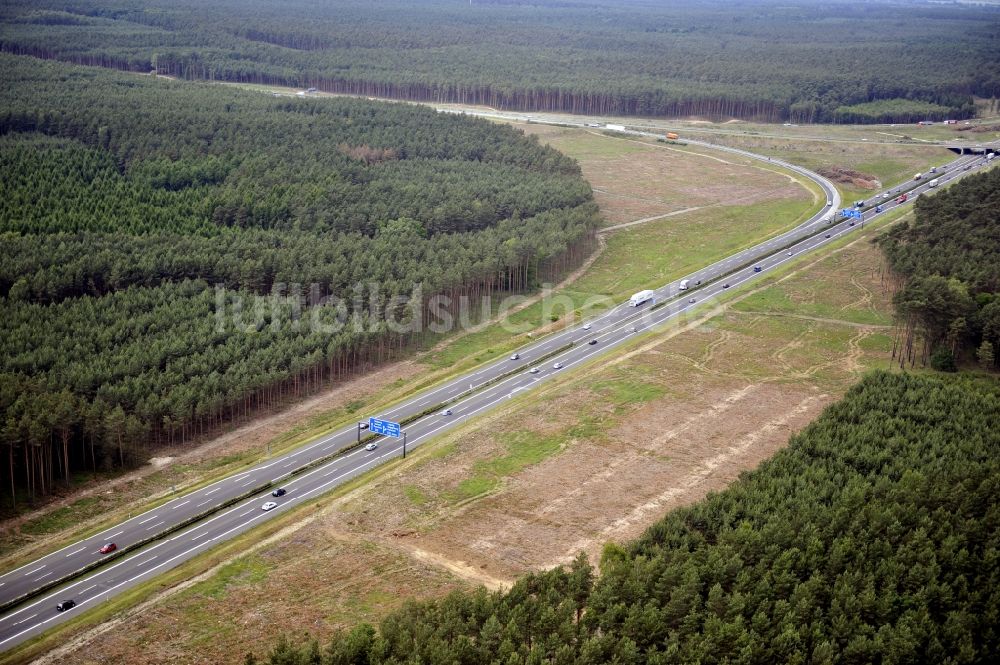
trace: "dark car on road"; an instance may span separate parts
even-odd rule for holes
[[[59,602],[56,606],[56,611],[62,612],[70,609],[76,605],[75,600],[70,599]]]
[[[283,488],[277,488],[272,492],[272,496],[276,497],[280,497],[285,495],[287,491]]]

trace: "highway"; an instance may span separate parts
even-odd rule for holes
[[[403,454],[401,440],[380,438],[374,451],[359,447],[293,476],[292,472],[356,445],[357,428],[350,426],[200,489],[176,497],[151,510],[0,576],[0,603],[12,603],[53,581],[65,579],[107,557],[98,551],[104,543],[114,541],[121,550],[174,529],[172,533],[78,576],[61,586],[15,604],[0,617],[0,650],[5,650],[128,589],[166,571],[214,546]],[[451,415],[442,415],[443,406],[404,426],[409,449],[570,369],[599,357],[647,330],[675,324],[692,311],[729,290],[755,280],[797,257],[851,233],[862,223],[837,217],[831,226],[823,220],[840,209],[840,196],[829,181],[800,167],[735,149],[691,141],[699,145],[738,154],[795,171],[820,185],[831,204],[799,226],[683,277],[691,283],[691,290],[679,291],[680,279],[658,288],[654,300],[634,308],[623,302],[605,313],[538,340],[518,350],[518,360],[507,357],[484,364],[466,374],[427,389],[381,413],[368,415],[398,421],[424,412],[432,406],[447,405]],[[953,161],[938,177],[942,185],[985,164],[983,158],[966,156]],[[72,598],[77,606],[64,612],[56,612],[56,603]],[[926,177],[912,192],[908,205],[928,188]],[[178,526],[213,510],[217,511],[177,531]],[[271,497],[271,488],[280,486],[288,492],[282,497]],[[883,204],[887,213],[898,205],[891,197]],[[217,509],[257,488],[262,489],[221,509]],[[278,504],[269,511],[261,508],[267,500]],[[864,222],[878,216],[869,210]]]

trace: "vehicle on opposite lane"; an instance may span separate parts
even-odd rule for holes
[[[556,363],[557,368],[561,368],[562,366],[562,364],[560,363]],[[726,288],[728,288],[729,284],[726,284]],[[830,237],[828,233],[827,237]],[[715,273],[718,274],[720,273]],[[633,329],[634,331],[634,326]]]

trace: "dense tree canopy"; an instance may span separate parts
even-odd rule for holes
[[[1000,90],[1000,57],[995,47],[1000,31],[1000,21],[993,8],[940,3],[905,6],[887,2],[726,2],[634,0],[517,1],[393,0],[375,3],[364,0],[288,0],[278,3],[261,0],[12,0],[0,8],[0,49],[97,65],[190,78],[282,84],[365,95],[484,104],[496,107],[607,114],[736,116],[750,118],[845,122],[907,121],[972,115],[972,95],[995,98]]]
[[[438,601],[411,604],[383,620],[378,630],[365,624],[337,636],[326,646],[280,641],[267,660],[271,665],[437,663],[489,664],[554,663],[560,664],[821,663],[992,663],[1000,649],[1000,568],[997,564],[1000,468],[1000,386],[992,382],[879,373],[869,376],[769,460],[725,490],[690,507],[674,510],[628,547],[606,546],[598,580],[584,557],[569,567],[525,576],[506,592],[454,593]]]
[[[290,99],[208,85],[161,80],[0,53],[0,240],[0,421],[11,496],[45,494],[76,470],[140,462],[158,443],[183,440],[378,362],[421,339],[430,321],[429,300],[434,295],[481,297],[528,290],[570,268],[590,251],[598,214],[576,162],[509,127],[414,106],[347,99]]]
[[[901,324],[897,337],[901,362],[916,360],[914,337],[923,339],[923,356],[925,360],[937,354],[935,363],[944,368],[952,368],[954,358],[964,350],[972,351],[986,344],[991,350],[1000,349],[1000,169],[993,168],[985,173],[965,178],[958,184],[916,201],[914,222],[898,225],[879,240],[892,271],[902,279],[893,301]],[[995,358],[990,358],[987,367],[993,367]]]

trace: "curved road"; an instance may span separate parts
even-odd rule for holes
[[[188,526],[47,592],[15,605],[0,618],[0,649],[5,650],[133,586],[151,578],[260,523],[402,454],[402,440],[379,439],[375,450],[355,449],[293,477],[293,471],[356,444],[357,429],[351,426],[203,488],[175,498],[147,512],[0,576],[0,602],[11,602],[53,581],[65,578],[102,559],[99,549],[104,542],[113,541],[121,548],[136,544],[258,488],[262,490]],[[833,184],[801,167],[734,149],[693,141],[699,145],[731,152],[781,166],[816,181],[832,203],[798,227],[685,276],[693,288],[679,292],[680,279],[657,289],[655,300],[634,308],[624,302],[598,317],[542,339],[518,350],[519,359],[502,358],[424,391],[377,416],[398,421],[434,406],[446,403],[452,414],[433,413],[406,425],[408,449],[573,367],[606,353],[645,330],[674,323],[704,301],[754,279],[806,252],[832,242],[854,230],[856,224],[845,220],[828,226],[823,222],[841,203]],[[964,157],[954,161],[938,179],[943,183],[985,163],[984,159]],[[77,607],[60,614],[54,607],[63,599],[74,599]],[[270,496],[270,483],[280,484],[288,493],[278,499]],[[272,510],[261,510],[264,502],[273,500],[277,505]],[[553,354],[572,342],[572,346],[539,363],[537,359]],[[912,193],[926,191],[926,179]],[[886,212],[897,206],[890,197]],[[870,210],[865,221],[877,215]]]

